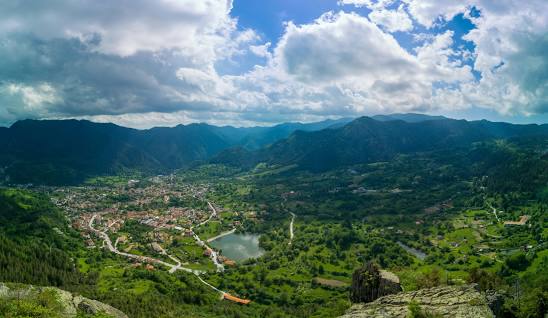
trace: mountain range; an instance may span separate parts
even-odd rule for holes
[[[354,164],[389,160],[398,154],[405,154],[458,147],[466,147],[476,142],[498,139],[505,139],[519,137],[539,137],[544,139],[548,138],[548,125],[515,125],[507,123],[490,122],[485,120],[475,121],[457,120],[437,117],[431,120],[417,121],[415,116],[410,122],[399,119],[391,120],[378,120],[368,117],[361,117],[338,129],[322,130],[310,132],[297,131],[288,137],[261,149],[253,151],[241,148],[232,148],[224,151],[211,160],[212,162],[251,167],[260,162],[282,165],[296,164],[299,168],[315,171],[324,171],[341,166]]]
[[[432,150],[442,148],[466,146],[473,142],[505,138],[538,136],[548,139],[548,125],[517,125],[484,121],[470,121],[449,119],[444,117],[415,114],[397,114],[351,119],[329,120],[313,123],[287,123],[269,127],[236,128],[229,126],[218,127],[206,124],[181,125],[170,128],[154,128],[146,130],[138,130],[115,125],[78,120],[25,120],[17,122],[8,128],[0,128],[0,173],[8,183],[64,184],[78,183],[91,176],[117,173],[129,170],[137,170],[149,173],[161,173],[183,168],[206,162],[228,164],[248,168],[260,162],[283,165],[294,164],[303,169],[321,171],[350,164],[388,160],[398,154]]]

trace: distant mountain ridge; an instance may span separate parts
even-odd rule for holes
[[[383,121],[402,120],[410,123],[414,123],[426,121],[431,120],[443,120],[449,118],[442,116],[436,116],[414,113],[393,113],[395,114],[381,115],[377,115],[371,116],[371,118],[379,121]]]
[[[219,127],[206,124],[181,125],[170,128],[165,127],[140,130],[122,127],[113,124],[97,123],[81,120],[25,120],[16,122],[9,128],[0,128],[0,177],[4,177],[8,183],[41,183],[54,184],[77,183],[90,176],[105,174],[111,174],[130,169],[159,173],[189,166],[206,160],[224,150],[238,145],[247,149],[257,149],[281,139],[285,138],[298,129],[312,131],[344,124],[351,119],[340,119],[307,124],[297,123],[289,123],[268,127],[237,128],[229,126]]]
[[[486,121],[471,121],[448,119],[440,119],[412,122],[400,120],[379,121],[369,117],[361,117],[338,129],[324,130],[312,132],[296,131],[289,137],[257,151],[249,151],[245,149],[231,149],[224,151],[211,160],[215,163],[252,166],[260,162],[282,165],[294,164],[303,169],[314,171],[323,171],[346,165],[389,160],[398,154],[403,154],[467,146],[474,142],[515,137],[525,137],[540,136],[548,139],[548,125],[516,125],[505,123],[497,123]]]
[[[473,142],[493,139],[529,136],[548,137],[548,125],[517,125],[484,121],[469,121],[417,114],[396,114],[373,118],[328,120],[315,123],[289,123],[268,127],[237,128],[229,126],[219,127],[206,124],[181,125],[170,128],[154,128],[146,130],[131,129],[115,125],[78,120],[25,120],[17,122],[9,128],[0,129],[0,180],[9,183],[72,184],[81,182],[88,177],[136,170],[148,173],[163,173],[205,162],[228,164],[246,168],[252,167],[260,162],[284,165],[295,165],[302,169],[321,171],[352,164],[388,160],[399,154],[468,145]]]

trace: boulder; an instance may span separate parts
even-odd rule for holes
[[[375,264],[371,262],[358,269],[353,273],[351,291],[350,299],[355,303],[372,301],[382,296],[397,293],[402,291],[399,279],[396,275],[390,272],[381,269]]]

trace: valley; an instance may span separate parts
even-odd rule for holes
[[[441,287],[477,285],[481,292],[496,291],[505,302],[500,310],[521,318],[539,308],[546,285],[547,252],[546,139],[539,143],[526,139],[473,141],[467,147],[453,146],[399,153],[378,160],[321,165],[322,169],[305,169],[297,163],[262,162],[251,167],[219,162],[223,155],[191,167],[158,174],[129,169],[109,175],[94,175],[75,185],[8,185],[0,189],[3,199],[0,265],[11,270],[0,272],[1,280],[56,286],[115,307],[131,317],[148,317],[152,314],[167,317],[335,317],[343,315],[352,304],[349,298],[355,270],[371,261],[391,273],[405,292]],[[35,263],[46,271],[43,275],[24,264]],[[340,155],[353,156],[351,149],[341,145]],[[15,253],[23,244],[29,244],[24,253]],[[268,146],[260,151],[271,151],[280,146]]]
[[[0,0],[0,318],[548,318],[548,0],[519,1],[359,0],[146,0],[124,1],[70,0]]]

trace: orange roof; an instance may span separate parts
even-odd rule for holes
[[[227,293],[224,293],[223,296],[224,299],[228,300],[242,304],[246,305],[250,303],[252,301],[248,300],[239,298],[231,295]]]
[[[234,266],[236,265],[235,261],[228,259],[226,261],[225,259],[223,263],[228,266]]]

